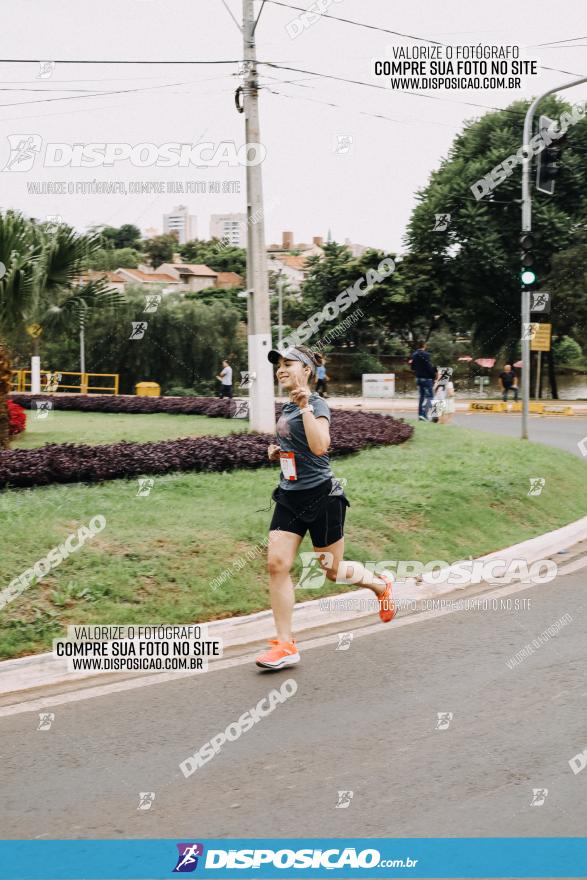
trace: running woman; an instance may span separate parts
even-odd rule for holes
[[[371,588],[379,598],[379,614],[382,621],[391,622],[396,612],[392,594],[392,576],[385,571],[378,577],[356,562],[343,561],[345,512],[349,503],[330,469],[328,452],[330,445],[330,410],[325,400],[310,390],[309,383],[316,370],[316,358],[306,346],[300,345],[283,351],[271,350],[268,355],[270,362],[278,364],[277,381],[290,396],[275,427],[279,443],[268,446],[269,459],[281,463],[281,479],[272,496],[276,503],[269,530],[268,553],[269,588],[277,638],[270,640],[270,649],[257,658],[257,665],[264,668],[279,669],[297,664],[300,656],[292,631],[292,620],[295,601],[293,584],[290,574],[299,547],[308,529],[321,566],[329,580],[336,581],[339,570],[344,581]]]

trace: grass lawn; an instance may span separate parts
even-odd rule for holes
[[[277,467],[220,474],[184,474],[156,477],[149,497],[137,497],[137,480],[119,480],[91,486],[77,485],[5,491],[0,498],[0,517],[5,538],[0,556],[0,585],[4,586],[97,513],[106,517],[106,528],[42,579],[0,611],[0,657],[17,656],[50,648],[51,641],[68,623],[149,623],[203,621],[267,608],[269,603],[263,549],[248,562],[245,556],[265,539],[270,515],[270,493],[278,478]],[[454,560],[493,551],[560,526],[587,514],[587,468],[579,458],[547,447],[457,427],[417,423],[413,439],[400,446],[373,449],[333,461],[335,475],[348,478],[347,560]],[[175,436],[201,429],[202,418],[182,416],[129,416],[134,428],[115,433],[124,417],[78,414],[72,418],[93,421],[92,439],[146,438],[168,426]],[[206,432],[227,433],[236,427],[233,420],[205,419]],[[349,589],[328,582],[319,591],[298,590],[300,600]],[[528,496],[530,477],[543,476],[547,481],[541,496]],[[234,573],[224,586],[214,591],[209,584],[227,568]],[[57,412],[53,425],[76,424]],[[300,549],[312,550],[307,536]]]
[[[194,436],[226,434],[235,431],[244,431],[249,423],[242,419],[219,419],[196,415],[179,415],[163,413],[142,414],[82,412],[54,410],[45,418],[37,418],[35,410],[27,410],[27,429],[11,446],[15,449],[28,449],[41,446],[47,443],[110,443],[124,440],[140,442],[156,441]]]

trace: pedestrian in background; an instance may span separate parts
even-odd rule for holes
[[[327,382],[329,379],[326,372],[326,360],[322,355],[318,354],[315,356],[317,361],[316,374],[316,392],[322,397],[328,397],[327,388]]]
[[[505,403],[508,399],[509,391],[513,391],[514,397],[514,401],[518,401],[518,382],[516,374],[511,365],[506,364],[502,372],[499,377],[502,390],[502,398]]]
[[[409,360],[409,364],[416,377],[416,383],[419,390],[419,405],[418,409],[419,419],[425,421],[429,420],[429,412],[432,405],[433,389],[434,381],[437,377],[437,369],[432,363],[430,355],[428,352],[426,343],[422,341],[418,343],[416,349]]]
[[[222,398],[226,397],[232,400],[232,374],[233,372],[227,360],[223,360],[222,365],[222,369],[220,373],[216,378],[220,381],[221,385],[220,390],[219,397]]]

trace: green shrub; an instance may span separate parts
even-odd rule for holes
[[[386,372],[386,367],[383,366],[375,356],[368,353],[363,353],[353,357],[351,364],[351,378],[358,379],[365,373],[382,373]]]
[[[582,356],[582,350],[579,344],[573,338],[564,335],[562,338],[554,342],[553,347],[556,362],[560,364],[565,364],[579,360]]]

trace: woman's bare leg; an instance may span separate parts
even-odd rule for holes
[[[286,642],[292,642],[292,619],[295,600],[293,583],[290,574],[302,537],[294,533],[278,530],[269,532],[268,559],[269,583],[271,602],[278,640]]]
[[[329,580],[336,582],[338,573],[340,569],[342,583],[348,582],[358,586],[370,587],[378,596],[384,592],[386,584],[382,579],[367,569],[359,562],[343,560],[344,550],[344,537],[328,546],[322,548],[314,547],[314,552],[323,556],[319,559],[320,564]]]

